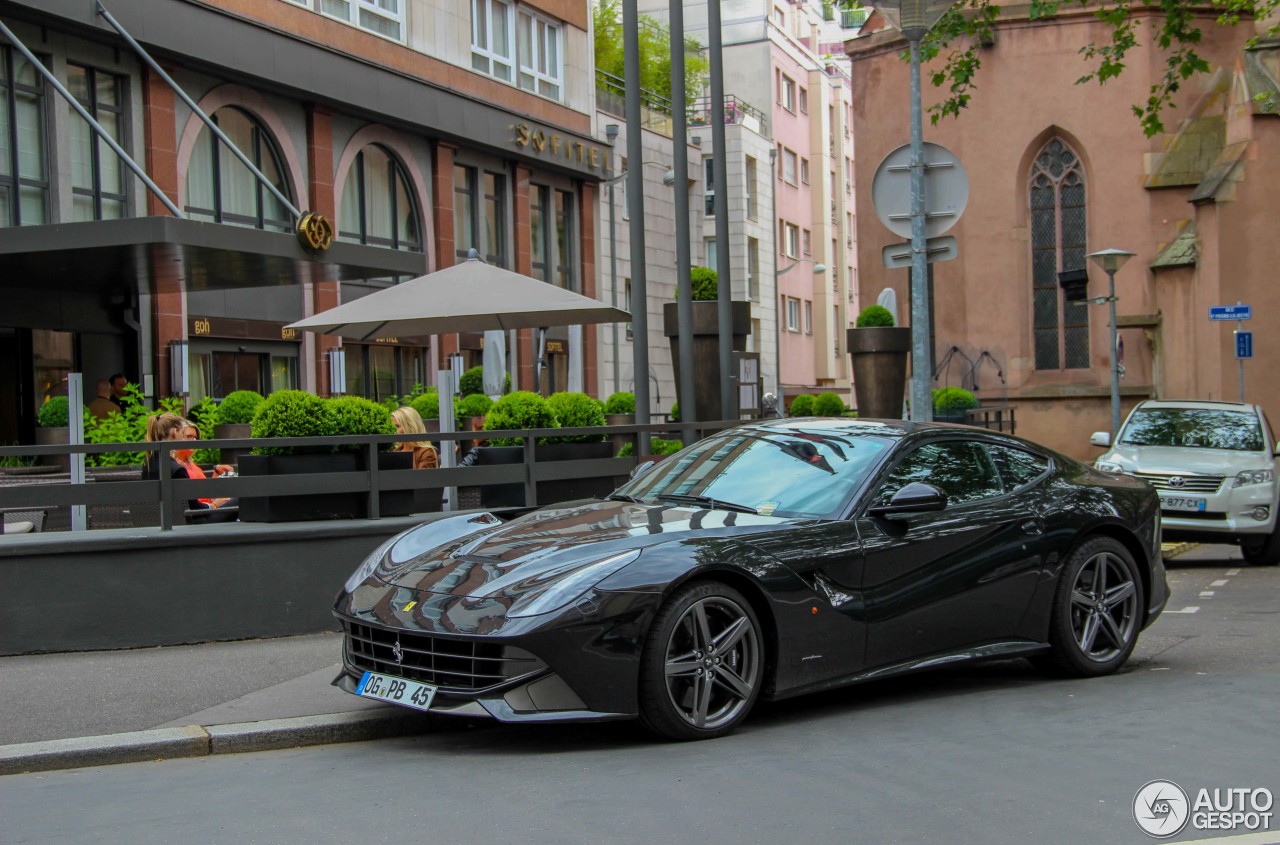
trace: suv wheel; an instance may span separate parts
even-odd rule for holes
[[[1275,566],[1280,563],[1280,530],[1277,530],[1268,535],[1242,540],[1241,545],[1243,558],[1251,565],[1258,566]]]

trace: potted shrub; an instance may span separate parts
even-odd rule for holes
[[[237,390],[227,395],[217,407],[212,436],[217,439],[249,438],[251,434],[251,423],[255,413],[264,400],[263,395],[251,390]],[[238,466],[240,457],[248,453],[249,449],[225,449],[222,455],[222,462]]]
[[[584,393],[561,392],[548,397],[548,405],[555,415],[559,428],[603,427],[607,422],[602,404]],[[601,434],[564,436],[550,439],[549,445],[537,449],[538,460],[585,460],[614,457],[614,446]],[[539,483],[538,497],[540,503],[606,496],[627,479],[620,476],[588,478]]]
[[[55,396],[46,400],[39,410],[36,419],[37,428],[35,434],[36,445],[65,445],[69,443],[69,399],[65,396]],[[65,472],[70,472],[70,455],[41,455],[42,462],[51,466],[56,466]]]
[[[483,423],[485,417],[494,404],[493,400],[483,393],[475,393],[459,398],[455,405],[456,428],[460,431],[474,431],[479,430]]]
[[[957,387],[947,387],[933,390],[932,395],[934,410],[934,420],[938,422],[967,423],[969,419],[966,410],[978,407],[979,403],[974,394],[967,390]]]
[[[465,371],[459,380],[458,388],[460,395],[464,397],[484,394],[483,383],[483,366],[475,366]],[[506,373],[504,380],[504,395],[510,392],[511,383],[510,374]]]
[[[251,423],[251,434],[255,438],[334,436],[337,424],[324,399],[304,391],[282,390],[271,394],[261,404]],[[243,476],[353,472],[357,469],[356,456],[351,453],[334,453],[331,447],[262,446],[253,448],[253,453],[240,457],[239,470]],[[299,521],[321,519],[351,518],[358,506],[353,502],[361,496],[354,493],[259,497],[241,497],[241,521],[266,522]]]
[[[847,330],[847,344],[852,357],[855,395],[859,417],[866,418],[901,419],[906,382],[906,370],[911,341],[910,328],[896,326],[891,312],[879,305],[872,305],[864,309],[858,316],[855,327]]]
[[[604,404],[603,410],[607,426],[633,425],[635,421],[635,400],[633,392],[616,392],[608,397]],[[632,444],[634,449],[635,435],[631,434],[617,434],[610,437],[612,449],[616,455],[626,444]]]
[[[483,430],[488,431],[514,429],[554,428],[559,426],[546,398],[530,391],[517,391],[505,395],[494,404],[486,415]],[[495,437],[488,440],[489,445],[479,450],[477,465],[506,465],[523,463],[523,437]],[[485,485],[481,490],[481,507],[521,507],[525,505],[524,484]],[[538,449],[539,460],[545,460],[544,449]],[[546,437],[538,439],[540,446],[551,441]]]
[[[794,398],[791,404],[789,414],[793,417],[806,417],[815,415],[815,400],[813,396],[809,394],[800,394]]]
[[[718,293],[717,273],[709,268],[694,266],[690,272],[693,294],[693,319],[691,329],[694,348],[694,392],[697,400],[696,419],[702,421],[719,420],[722,415],[720,383],[719,348]],[[732,348],[736,351],[745,351],[747,338],[751,332],[750,303],[746,301],[735,301],[731,303],[732,317]],[[681,395],[679,356],[678,302],[664,303],[664,333],[670,340],[677,393]]]
[[[825,392],[818,395],[813,402],[813,415],[824,417],[835,417],[842,416],[846,409],[844,404],[838,395],[832,392]]]

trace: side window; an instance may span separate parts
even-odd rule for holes
[[[908,483],[919,482],[931,484],[948,495],[948,507],[1001,495],[1005,491],[999,473],[984,449],[978,444],[972,442],[955,441],[928,444],[918,448],[895,466],[875,497],[874,505],[887,504],[894,494]]]
[[[1033,481],[1045,473],[1050,468],[1048,459],[1038,455],[1018,449],[1002,446],[991,445],[987,446],[1009,489],[1017,489]]]

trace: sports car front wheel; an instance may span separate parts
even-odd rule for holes
[[[721,583],[705,582],[688,585],[674,594],[659,611],[649,632],[641,662],[640,689],[640,717],[647,728],[663,737],[680,740],[708,739],[728,734],[747,717],[758,695],[763,676],[764,657],[759,623],[749,603],[735,590]]]
[[[1051,615],[1049,663],[1064,674],[1084,677],[1110,674],[1124,664],[1135,646],[1141,625],[1143,602],[1143,586],[1132,556],[1120,542],[1108,537],[1095,537],[1082,544],[1070,555],[1062,569]]]

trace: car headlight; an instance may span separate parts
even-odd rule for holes
[[[1114,462],[1099,460],[1094,463],[1096,469],[1107,472],[1120,473],[1124,472],[1122,465]]]
[[[345,592],[351,593],[373,573],[379,563],[397,541],[401,538],[402,534],[397,534],[384,542],[373,551],[348,578],[344,585]]]
[[[1233,488],[1249,485],[1269,482],[1273,480],[1273,470],[1269,469],[1261,470],[1248,470],[1238,473],[1235,477],[1233,484]]]
[[[641,550],[631,550],[602,559],[578,564],[548,573],[544,577],[547,583],[545,587],[535,587],[519,597],[506,612],[508,617],[526,617],[550,612],[565,606],[582,595],[595,585],[640,557]]]

